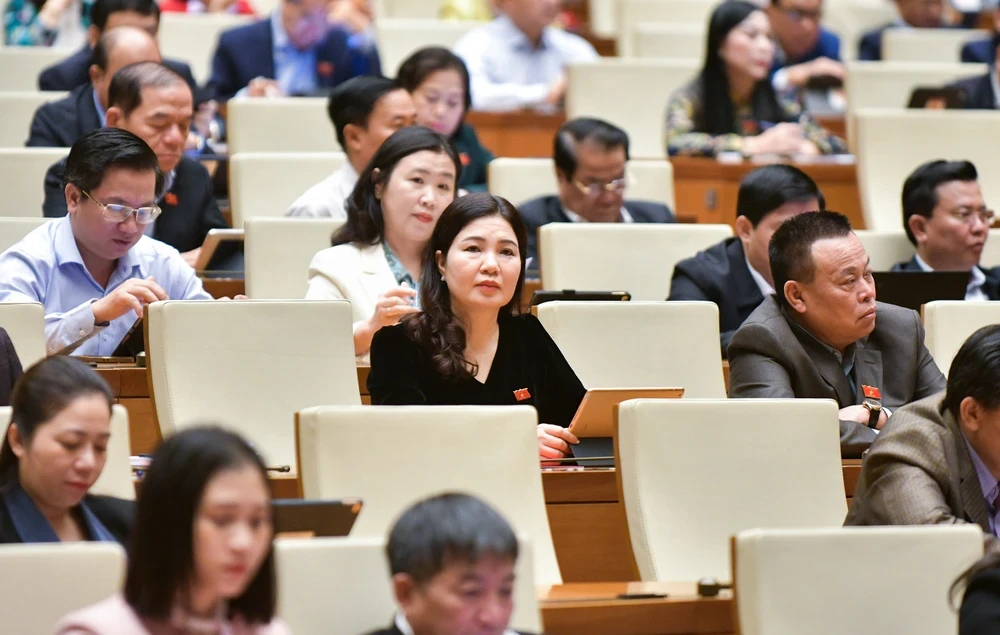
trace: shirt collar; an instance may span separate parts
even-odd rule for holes
[[[102,106],[99,99],[96,89],[92,90],[93,100],[97,111],[102,128],[107,126],[107,121],[106,110]]]
[[[837,361],[842,367],[846,375],[853,369],[855,360],[856,346],[854,342],[846,348],[843,354],[837,349],[820,340],[808,330],[789,315],[789,319],[794,329],[806,335],[821,346],[825,350],[834,356]],[[787,313],[787,309],[781,309]]]
[[[981,490],[989,510],[994,514],[993,504],[1000,489],[1000,484],[987,467],[981,458],[969,442],[964,433],[962,435],[968,450],[980,484]]]
[[[175,182],[176,178],[176,169],[170,171],[164,175],[164,186],[160,196],[156,199],[158,203],[163,200],[166,195],[172,188]]]
[[[290,46],[290,41],[287,33],[284,27],[280,9],[277,9],[272,12],[270,20],[274,49],[282,49]]]
[[[752,278],[765,298],[776,293],[774,287],[753,267],[748,258],[745,257],[745,262]]]
[[[414,635],[414,632],[402,612],[397,612],[394,619],[394,623],[397,629],[404,635]],[[517,635],[516,631],[508,628],[504,631],[503,635]]]
[[[578,214],[565,207],[562,207],[563,212],[572,223],[585,223],[589,221]],[[633,223],[634,219],[624,205],[620,208],[621,222],[626,223]]]
[[[494,21],[499,31],[500,37],[507,41],[508,45],[516,49],[520,49],[531,51],[536,48],[526,35],[518,28],[508,16],[500,14]],[[550,43],[549,36],[549,31],[551,27],[546,27],[543,31],[537,49],[541,50],[549,47]]]

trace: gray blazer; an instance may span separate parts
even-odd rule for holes
[[[836,400],[841,408],[863,403],[862,385],[877,387],[881,392],[883,405],[894,411],[906,404],[944,390],[946,381],[924,344],[924,331],[916,311],[878,302],[876,324],[872,333],[856,343],[854,373],[856,382],[854,393],[840,363],[832,353],[795,323],[772,295],[764,300],[733,336],[728,352],[730,363],[730,398],[828,398]],[[876,437],[875,431],[853,421],[840,421],[842,456],[857,459]]]
[[[976,472],[962,433],[953,415],[942,411],[943,392],[903,407],[890,418],[865,458],[845,525],[900,525],[976,523],[986,534],[990,532],[987,507]],[[996,546],[998,540],[989,534],[986,546]]]

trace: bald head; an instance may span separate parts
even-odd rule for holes
[[[108,94],[111,80],[117,71],[132,64],[143,62],[160,62],[161,58],[156,42],[145,30],[130,26],[122,26],[107,30],[99,39],[92,55],[92,64],[89,71],[92,84],[97,92],[99,101],[105,110],[109,107]]]

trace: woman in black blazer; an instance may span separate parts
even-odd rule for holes
[[[104,466],[110,434],[112,396],[106,383],[88,366],[71,357],[59,356],[42,360],[27,370],[16,384],[11,399],[12,415],[0,452],[0,543],[100,541],[125,543],[132,526],[133,502],[111,497],[89,495],[88,491],[99,477]]]

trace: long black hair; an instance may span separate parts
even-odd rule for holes
[[[725,0],[711,14],[707,37],[706,58],[699,76],[701,95],[701,107],[696,109],[695,124],[698,131],[714,135],[732,134],[745,134],[735,128],[735,108],[730,95],[729,80],[725,64],[719,52],[728,34],[754,12],[763,10],[758,6],[743,0]],[[778,123],[790,120],[779,100],[768,76],[756,83],[751,99],[751,108],[755,120]]]
[[[450,292],[438,269],[436,253],[446,256],[457,236],[465,227],[477,219],[499,215],[511,225],[517,240],[521,263],[519,276],[512,299],[499,310],[498,319],[511,316],[518,310],[524,282],[527,245],[527,229],[516,208],[505,199],[486,193],[471,193],[453,201],[444,211],[438,221],[425,251],[419,288],[422,312],[403,320],[408,335],[430,354],[437,372],[448,379],[461,379],[474,375],[476,368],[474,364],[465,359],[466,333],[452,310]]]

